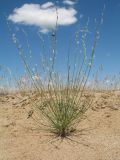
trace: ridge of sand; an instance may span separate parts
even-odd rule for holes
[[[71,139],[63,139],[65,140],[57,139],[51,139],[54,137],[47,136],[47,133],[41,132],[38,129],[32,130],[32,128],[37,128],[35,122],[30,118],[27,119],[28,114],[25,110],[30,111],[29,102],[26,97],[23,97],[19,95],[9,95],[0,97],[0,160],[120,160],[120,92],[116,92],[112,93],[96,93],[93,107],[87,113],[87,119],[85,119],[79,124],[78,128],[79,130],[84,129],[78,133],[74,136],[68,137]]]

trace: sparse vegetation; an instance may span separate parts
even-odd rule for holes
[[[100,36],[99,30],[101,25],[103,22],[104,10],[102,13],[100,23],[97,24],[93,36],[92,48],[89,49],[89,53],[87,48],[89,29],[88,30],[89,22],[89,18],[84,28],[79,26],[74,34],[72,34],[68,44],[69,44],[67,53],[64,75],[60,73],[57,69],[57,59],[58,55],[57,50],[57,46],[58,36],[57,38],[58,22],[59,16],[56,7],[56,25],[54,30],[49,34],[51,41],[50,46],[46,46],[49,44],[45,44],[44,38],[38,33],[38,36],[42,45],[40,61],[40,65],[35,65],[33,69],[27,59],[32,59],[32,51],[29,40],[28,35],[26,31],[22,29],[21,31],[24,36],[26,40],[26,47],[30,54],[26,55],[26,50],[23,46],[18,38],[17,39],[16,33],[13,33],[9,23],[7,20],[7,24],[10,34],[11,32],[13,42],[16,46],[18,50],[20,56],[25,67],[26,74],[18,79],[14,77],[14,81],[15,81],[22,95],[27,91],[36,92],[39,98],[38,100],[35,99],[32,103],[34,109],[41,119],[39,123],[44,130],[45,126],[53,133],[56,133],[58,136],[63,137],[70,135],[71,131],[75,130],[76,124],[81,120],[88,109],[91,105],[92,99],[86,98],[84,95],[86,91],[87,83],[91,70],[95,53],[96,43]],[[45,53],[47,47],[51,48],[46,51],[50,52],[48,58]],[[45,119],[41,122],[42,118]],[[29,96],[30,100],[32,98]],[[74,54],[74,56],[70,57]]]
[[[52,38],[51,54],[49,58],[45,57],[44,53],[41,54],[41,68],[37,68],[34,70],[32,70],[26,59],[23,46],[20,43],[15,34],[12,34],[13,41],[15,44],[19,52],[19,54],[25,66],[27,73],[27,79],[26,76],[20,80],[16,80],[19,87],[24,90],[24,86],[31,90],[36,91],[41,99],[33,102],[34,110],[36,110],[39,117],[45,119],[41,122],[39,119],[39,124],[44,126],[43,129],[47,126],[51,133],[55,133],[61,137],[65,137],[69,135],[74,130],[76,125],[83,117],[85,113],[91,104],[92,99],[85,98],[84,94],[86,89],[86,84],[89,77],[94,57],[97,40],[99,37],[99,27],[97,26],[94,37],[93,45],[89,55],[87,52],[86,44],[87,38],[87,34],[89,33],[88,26],[88,21],[86,26],[81,29],[77,30],[70,41],[67,55],[67,59],[65,77],[56,70],[55,65],[57,57],[57,22],[56,25],[56,29],[52,33],[50,38]],[[29,52],[30,56],[31,54],[30,46],[27,34],[24,30]],[[73,61],[69,58],[74,51],[75,56]],[[72,50],[71,43],[75,46],[75,50]],[[45,46],[45,42],[43,42],[43,50]],[[42,77],[40,76],[42,71]],[[23,85],[27,83],[27,85]]]
[[[120,24],[117,21],[120,5],[118,2],[106,1],[107,11],[104,17],[105,9],[105,4],[101,14],[99,16],[101,6],[103,5],[103,1],[85,1],[73,0],[51,1],[47,2],[41,1],[37,3],[31,0],[31,3],[20,1],[19,3],[15,0],[15,3],[7,2],[1,2],[1,13],[4,11],[0,18],[1,26],[1,37],[0,74],[0,160],[25,160],[29,159],[42,160],[88,160],[118,160],[120,156],[120,86],[119,59],[119,51],[120,47],[116,45],[119,40],[119,28]],[[105,28],[101,31],[104,18],[106,22],[104,24]],[[90,16],[89,19],[85,17]]]

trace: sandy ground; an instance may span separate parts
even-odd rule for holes
[[[19,94],[3,96],[0,97],[0,160],[120,160],[120,92],[115,92],[113,93],[96,93],[95,97],[95,102],[91,109],[87,113],[87,118],[80,123],[78,127],[79,132],[76,132],[76,135],[68,137],[70,139],[61,139],[55,138],[46,133],[39,130],[35,122],[32,118],[27,118],[30,110],[29,103],[25,97],[19,95]]]

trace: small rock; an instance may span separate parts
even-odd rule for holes
[[[14,126],[17,124],[14,122],[9,122],[11,123],[7,123],[3,126],[5,127]]]
[[[109,108],[113,110],[118,110],[120,107],[120,106],[116,105],[109,106]]]
[[[105,109],[107,107],[105,106],[101,106],[101,109]]]
[[[107,118],[111,117],[111,115],[107,114],[109,115],[106,115]]]

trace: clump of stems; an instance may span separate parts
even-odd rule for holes
[[[99,25],[97,26],[94,37],[92,48],[89,55],[87,52],[87,46],[86,48],[87,40],[87,34],[89,33],[88,26],[88,21],[85,27],[78,29],[72,36],[70,41],[67,55],[67,59],[65,75],[64,77],[56,68],[57,54],[57,21],[56,26],[54,32],[50,33],[51,45],[51,50],[48,51],[52,52],[48,54],[50,59],[48,59],[45,53],[45,43],[43,37],[39,34],[39,38],[42,45],[42,51],[40,61],[41,59],[40,67],[36,67],[36,69],[32,70],[29,64],[26,59],[24,48],[16,37],[16,34],[12,34],[12,38],[19,52],[19,54],[24,64],[29,80],[29,84],[28,89],[35,91],[40,98],[31,102],[37,114],[38,122],[41,128],[46,129],[55,134],[61,137],[65,137],[70,135],[74,130],[76,126],[81,120],[88,109],[91,105],[91,99],[85,98],[84,94],[86,91],[86,84],[89,77],[94,57],[97,40],[99,37]],[[25,39],[26,37],[27,46],[29,51],[29,55],[31,55],[31,50],[27,34],[24,30]],[[20,83],[18,83],[19,87],[24,89],[23,85]],[[74,59],[71,59],[71,55],[74,54]],[[73,50],[72,46],[75,46]],[[58,14],[57,19],[58,21]]]

